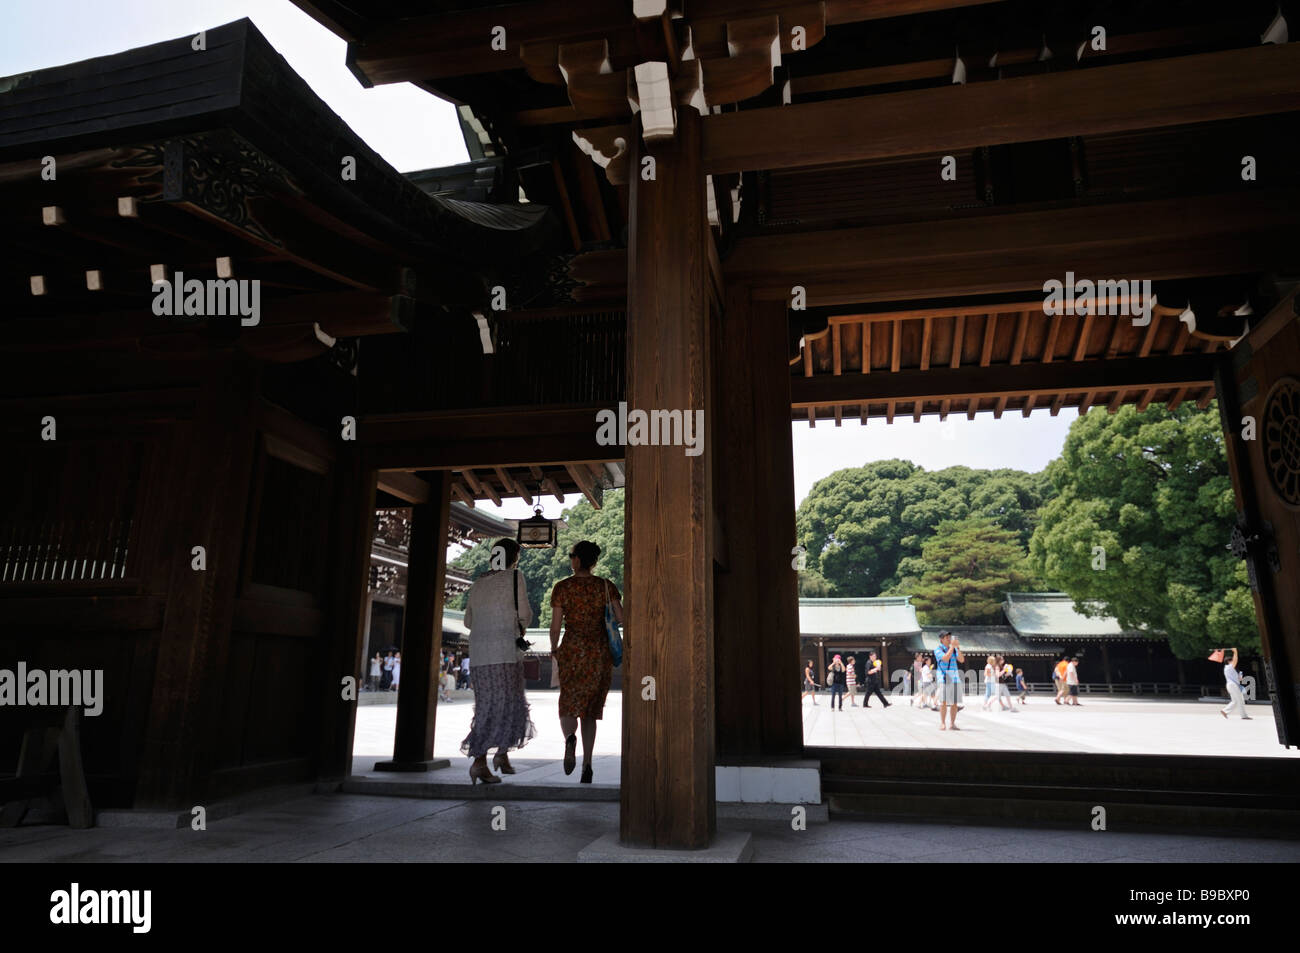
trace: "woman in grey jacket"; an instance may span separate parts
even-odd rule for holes
[[[475,581],[467,597],[464,622],[470,631],[470,650],[473,660],[474,711],[470,731],[460,749],[474,760],[469,772],[473,782],[500,783],[488,767],[485,755],[491,748],[498,749],[492,764],[504,774],[516,773],[508,761],[507,750],[524,746],[535,734],[526,697],[523,655],[515,643],[532,619],[525,582],[517,567],[520,549],[517,541],[504,537],[492,545],[493,565],[505,567],[491,570]]]

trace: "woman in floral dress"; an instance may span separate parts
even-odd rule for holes
[[[553,659],[558,668],[560,688],[559,708],[560,724],[566,741],[564,767],[566,775],[571,774],[576,764],[576,730],[581,719],[584,761],[581,783],[592,782],[592,760],[597,723],[602,718],[604,704],[611,684],[613,663],[604,623],[606,602],[611,603],[619,625],[623,622],[621,595],[612,582],[592,574],[591,570],[602,552],[595,542],[581,541],[569,553],[573,576],[556,584],[551,593],[552,617],[550,627]],[[562,623],[564,628],[563,640],[559,641]]]

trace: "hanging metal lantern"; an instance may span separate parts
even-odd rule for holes
[[[557,534],[554,522],[542,516],[542,508],[539,504],[534,507],[534,516],[520,521],[518,525],[517,540],[521,548],[555,548],[557,544]]]

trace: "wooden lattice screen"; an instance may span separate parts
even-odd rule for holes
[[[63,584],[126,579],[135,570],[133,543],[145,446],[140,442],[101,442],[47,443],[0,471],[0,585]]]

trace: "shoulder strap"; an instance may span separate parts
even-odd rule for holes
[[[518,592],[519,570],[517,569],[513,573],[512,585],[514,592],[514,602],[516,626],[522,629],[522,623],[519,622],[518,615]]]

